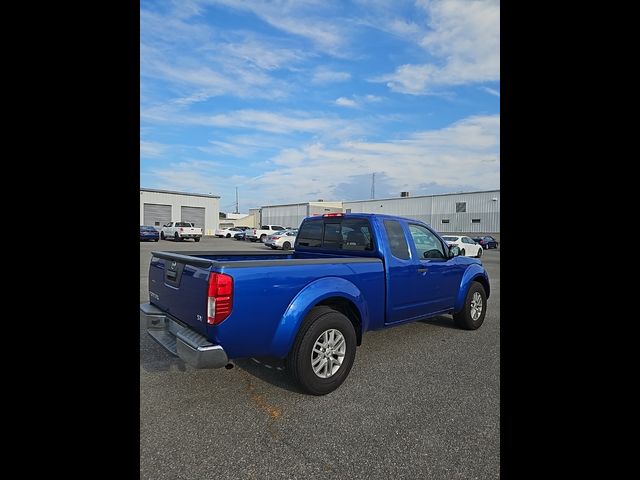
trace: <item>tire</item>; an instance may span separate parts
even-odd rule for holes
[[[461,256],[465,256],[465,251],[463,248],[460,253]]]
[[[164,240],[165,238],[164,232],[160,232],[160,239]]]
[[[226,238],[230,238],[231,236],[231,234],[227,234],[226,237]]]
[[[179,234],[176,232],[175,231],[174,237],[174,241],[179,242],[181,240]]]
[[[352,367],[355,359],[356,335],[353,325],[349,319],[341,313],[326,306],[314,307],[302,323],[292,348],[285,361],[287,371],[304,392],[314,395],[325,395],[335,390],[344,382]],[[316,343],[321,341],[326,332],[338,331],[344,340],[344,354],[341,365],[331,374],[322,367],[319,369],[320,375],[315,373],[311,362],[320,358],[319,364],[324,365],[321,355],[312,356]],[[331,355],[335,360],[341,356]],[[323,374],[329,376],[322,378]]]
[[[283,250],[288,250],[292,247],[291,246],[290,242],[287,241],[283,243]]]
[[[200,237],[194,237],[194,241],[197,242],[201,241],[200,240]]]
[[[158,239],[154,239],[153,242],[158,242]]]
[[[480,258],[481,258],[483,251],[482,247],[481,249],[480,247],[478,250],[477,256],[475,257]]]
[[[260,242],[263,243],[264,243],[266,238],[266,234],[262,234],[260,237]]]
[[[484,287],[478,282],[473,281],[470,286],[464,301],[464,305],[461,311],[453,314],[453,318],[455,323],[459,328],[467,330],[476,330],[481,326],[484,320],[486,313],[487,300]],[[478,294],[481,301],[481,308],[480,315],[474,320],[472,313],[472,303],[476,303],[478,299]]]

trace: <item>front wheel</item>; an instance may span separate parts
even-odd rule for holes
[[[465,256],[465,251],[466,250],[462,249],[460,254],[461,256]]]
[[[283,250],[288,250],[292,247],[291,246],[290,242],[287,241],[283,243]]]
[[[350,371],[355,360],[356,336],[354,327],[350,320],[343,314],[327,306],[321,306],[313,308],[305,319],[299,331],[293,346],[286,360],[286,368],[293,379],[304,391],[313,395],[325,395],[335,390],[344,382]]]
[[[460,328],[468,330],[474,330],[479,328],[482,324],[484,320],[486,312],[486,295],[484,287],[478,282],[473,281],[469,288],[464,303],[463,308],[458,312],[453,314],[453,318],[456,325]]]
[[[483,251],[483,249],[481,248],[478,249],[477,258],[481,258]]]
[[[226,237],[226,238],[230,238],[231,236],[231,234],[227,234]]]

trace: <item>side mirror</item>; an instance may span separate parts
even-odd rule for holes
[[[454,245],[449,248],[449,258],[452,258],[460,255],[460,249],[459,247]]]

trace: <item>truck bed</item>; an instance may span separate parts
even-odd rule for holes
[[[231,359],[246,356],[276,356],[285,354],[280,345],[274,345],[277,329],[282,326],[284,312],[295,307],[295,298],[301,291],[315,282],[332,283],[340,290],[351,289],[361,291],[362,303],[368,306],[369,329],[382,327],[384,322],[385,280],[383,261],[376,257],[337,255],[319,255],[314,258],[309,254],[300,255],[293,252],[256,252],[194,251],[186,255],[182,252],[153,252],[149,275],[151,303],[217,344],[231,345],[227,353]],[[207,299],[208,279],[211,272],[227,274],[233,277],[233,305],[231,315],[219,325],[207,325]],[[177,272],[175,282],[167,277],[171,268]]]

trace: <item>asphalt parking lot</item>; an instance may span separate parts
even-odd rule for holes
[[[236,361],[235,369],[196,370],[169,355],[146,334],[145,325],[140,324],[140,479],[283,479],[317,477],[327,478],[488,479],[500,477],[500,250],[487,250],[481,259],[491,278],[491,295],[484,324],[478,331],[466,331],[455,328],[450,315],[365,334],[349,377],[338,390],[321,398],[300,393],[283,372],[248,359]],[[153,250],[265,250],[262,244],[207,237],[200,242],[140,242],[140,303],[148,302],[147,279],[149,261]]]

